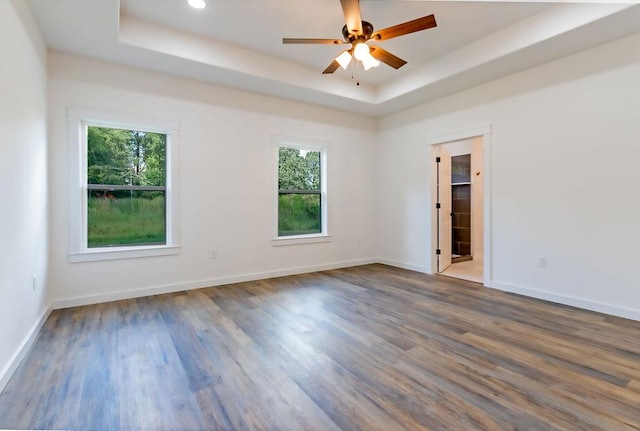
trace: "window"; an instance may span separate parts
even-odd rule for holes
[[[301,143],[288,139],[278,140],[276,146],[277,160],[277,244],[326,241],[328,237],[327,233],[325,180],[326,150],[323,146],[317,143],[305,142]]]
[[[177,127],[171,124],[154,121],[118,118],[111,115],[87,113],[69,110],[71,184],[70,215],[70,261],[103,260],[171,254],[177,253],[177,239],[175,198],[172,192],[175,185],[172,179],[173,150],[177,137]]]
[[[166,187],[166,134],[92,126],[87,126],[87,248],[159,244],[166,245],[166,219],[165,215]]]

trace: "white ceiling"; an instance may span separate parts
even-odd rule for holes
[[[377,43],[405,60],[409,63],[397,71],[383,64],[366,72],[360,70],[353,79],[351,71],[339,69],[334,75],[321,75],[322,71],[345,46],[327,45],[282,45],[282,37],[323,38],[340,38],[344,19],[339,0],[206,0],[208,5],[204,10],[191,9],[184,0],[28,0],[50,49],[213,83],[374,116],[383,115],[617,39],[639,31],[640,7],[628,0],[624,3],[521,2],[388,0],[361,0],[361,17],[379,29],[435,13],[438,27]]]

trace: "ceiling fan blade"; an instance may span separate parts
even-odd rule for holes
[[[376,46],[372,46],[370,52],[371,55],[378,60],[394,68],[394,69],[398,69],[403,66],[408,62],[383,49]]]
[[[385,40],[435,27],[437,26],[434,14],[427,16],[403,23],[377,31],[372,34],[371,39],[380,40]]]
[[[331,74],[335,72],[340,66],[340,65],[336,60],[332,60],[334,61],[321,73],[324,74]]]
[[[306,38],[282,38],[283,44],[345,44],[346,42],[342,40],[336,39],[328,39]]]
[[[355,34],[353,35],[359,36],[363,34],[361,14],[360,11],[359,0],[340,0],[342,7],[344,15],[346,26],[350,34]]]

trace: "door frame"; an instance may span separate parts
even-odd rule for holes
[[[431,210],[431,239],[430,243],[431,249],[429,254],[431,258],[431,274],[438,274],[438,262],[436,253],[437,245],[437,211],[436,207],[437,195],[437,184],[435,164],[435,159],[438,154],[438,146],[454,142],[478,137],[482,137],[483,179],[483,285],[491,288],[493,278],[491,270],[492,266],[491,205],[491,125],[474,129],[456,132],[450,134],[431,137],[427,139],[427,143],[430,147],[432,173],[431,178],[430,196]]]

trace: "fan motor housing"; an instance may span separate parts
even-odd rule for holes
[[[366,21],[361,21],[363,31],[363,35],[359,36],[350,33],[346,25],[343,26],[342,30],[342,34],[345,40],[346,41],[352,43],[357,40],[361,40],[365,41],[370,39],[373,32],[374,28],[372,24]]]

